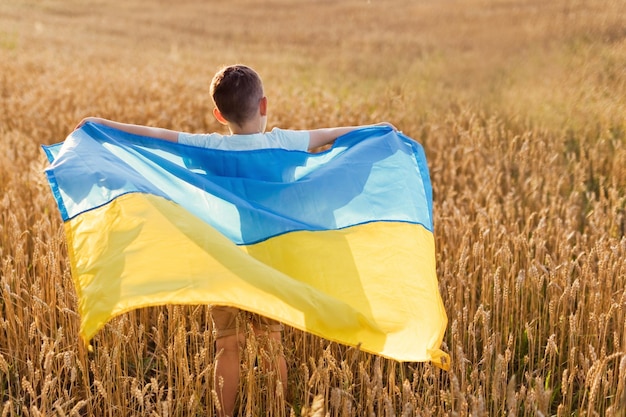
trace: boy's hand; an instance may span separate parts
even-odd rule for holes
[[[83,119],[82,119],[78,125],[73,129],[76,130],[82,127],[85,123],[89,122],[98,123],[102,124],[103,119],[95,117],[87,117]]]
[[[381,123],[377,123],[373,126],[383,126],[392,128],[394,131],[398,131],[398,130],[395,126],[390,123],[386,122],[379,122]]]

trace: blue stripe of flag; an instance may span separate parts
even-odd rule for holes
[[[63,145],[43,147],[51,163],[46,174],[64,220],[69,220],[83,212],[105,205],[122,194],[140,192],[158,195],[173,201],[218,230],[237,244],[251,244],[282,234],[298,230],[314,231],[339,229],[359,224],[380,221],[395,221],[417,223],[432,231],[432,192],[426,159],[421,145],[402,134],[385,127],[363,128],[339,138],[330,150],[317,154],[279,149],[267,149],[248,151],[228,151],[200,148],[130,134],[97,124],[88,123],[68,136]]]

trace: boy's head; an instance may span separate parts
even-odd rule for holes
[[[259,112],[259,105],[264,96],[262,82],[258,74],[252,69],[244,65],[232,65],[223,68],[215,74],[210,87],[210,93],[217,109],[227,122],[242,126]]]

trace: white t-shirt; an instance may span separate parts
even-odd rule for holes
[[[218,133],[202,134],[195,134],[180,132],[178,135],[178,142],[182,144],[213,149],[226,150],[252,150],[259,149],[278,148],[290,150],[307,151],[309,146],[309,142],[310,136],[308,131],[286,130],[275,128],[270,132],[242,135],[223,135]]]

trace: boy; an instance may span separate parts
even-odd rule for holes
[[[82,120],[76,128],[88,121],[105,125],[134,134],[195,146],[228,150],[246,150],[268,148],[281,148],[292,150],[308,151],[331,143],[338,137],[363,126],[339,127],[297,131],[274,128],[271,132],[265,132],[267,120],[267,99],[264,95],[262,82],[255,70],[243,65],[233,65],[222,68],[214,77],[209,90],[215,106],[213,112],[215,118],[229,129],[231,135],[211,134],[191,134],[160,128],[121,123],[99,118],[89,117]],[[218,354],[214,377],[214,383],[220,402],[219,415],[232,417],[238,389],[240,368],[239,347],[245,343],[245,335],[237,330],[237,316],[244,313],[233,307],[213,306],[211,310],[216,340],[216,350]],[[282,325],[275,321],[262,317],[246,313],[256,334],[266,334],[271,341],[281,344]],[[278,375],[284,388],[287,381],[287,366],[281,349],[277,359]],[[394,127],[387,123],[379,123],[387,126]]]

